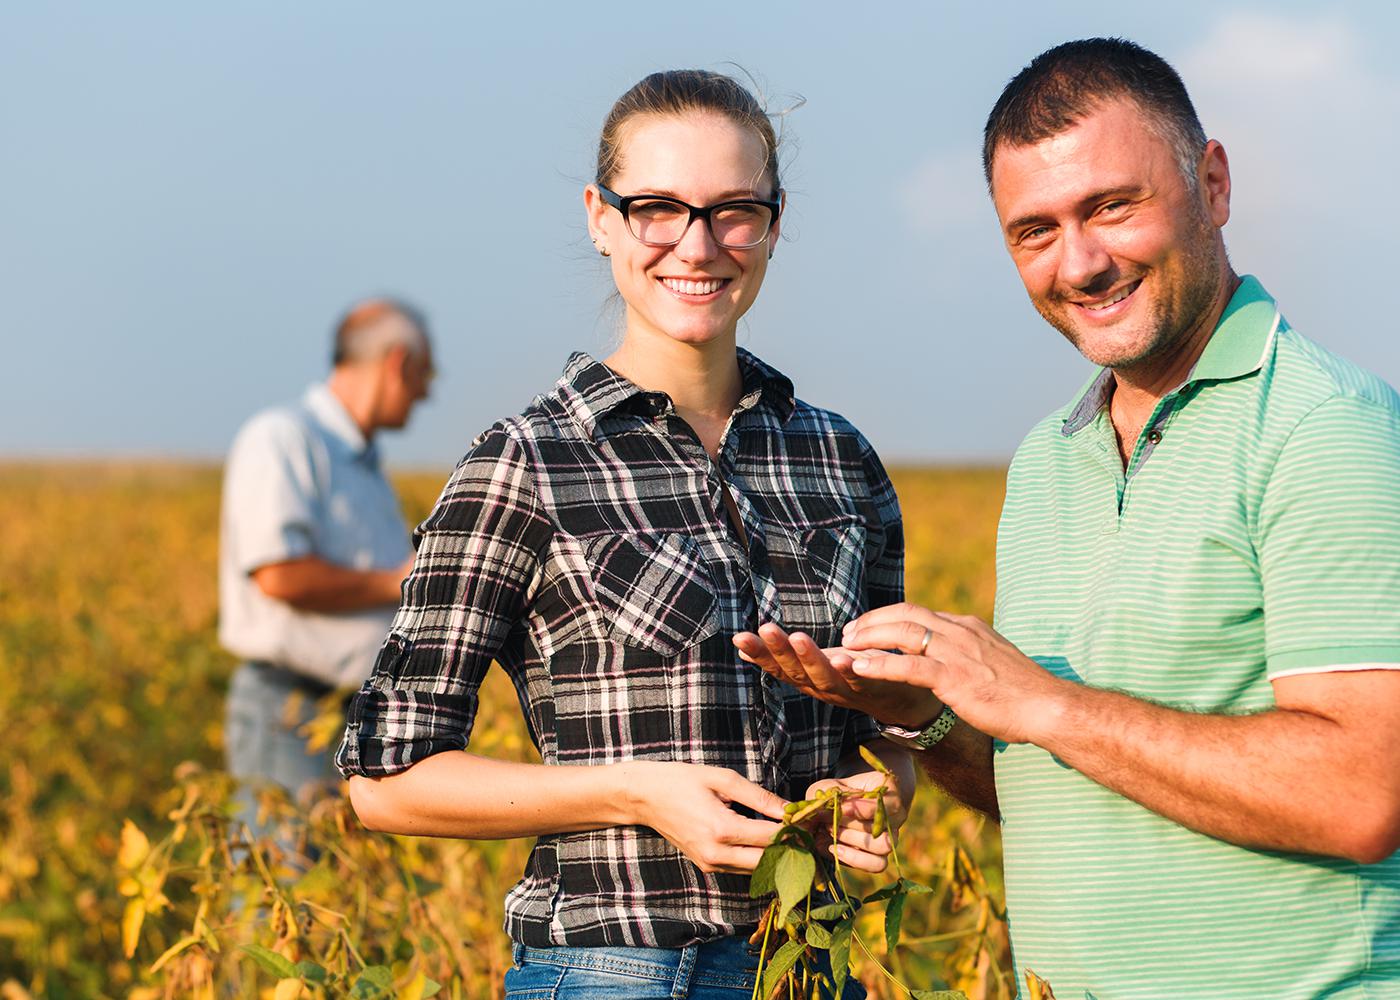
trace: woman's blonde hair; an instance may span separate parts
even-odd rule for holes
[[[595,179],[597,183],[607,185],[621,168],[623,130],[632,119],[646,115],[672,116],[695,112],[710,112],[723,115],[759,137],[765,149],[765,172],[773,182],[773,197],[781,187],[778,156],[779,140],[768,114],[749,90],[729,76],[706,70],[668,70],[650,74],[624,93],[613,106],[604,122],[600,138]]]

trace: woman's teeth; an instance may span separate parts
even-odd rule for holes
[[[714,279],[702,281],[683,280],[670,278],[661,278],[662,283],[675,292],[690,295],[703,295],[710,294],[718,290],[725,282],[721,279]]]

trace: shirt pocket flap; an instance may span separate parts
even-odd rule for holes
[[[582,541],[595,593],[612,639],[627,645],[645,647],[670,657],[714,634],[718,629],[717,602],[712,581],[694,538],[678,533],[635,533],[601,535]]]
[[[852,517],[834,520],[829,523],[806,528],[802,533],[803,546],[809,561],[821,580],[837,626],[843,625],[866,611],[865,568],[867,529],[862,519]]]

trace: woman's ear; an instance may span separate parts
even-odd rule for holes
[[[584,190],[584,201],[590,239],[604,256],[608,255],[606,226],[604,220],[608,206],[603,200],[596,184],[587,184]]]

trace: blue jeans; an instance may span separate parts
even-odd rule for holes
[[[316,698],[330,689],[310,681],[300,681],[289,672],[260,663],[242,663],[232,677],[227,698],[224,735],[227,769],[240,783],[235,797],[238,820],[248,825],[255,837],[272,837],[285,852],[291,854],[297,840],[291,831],[258,822],[257,786],[274,783],[287,791],[288,795],[302,802],[313,790],[330,788],[339,779],[328,750],[308,752],[305,739],[296,730],[316,716]],[[286,716],[295,694],[299,703],[291,719]]]
[[[758,949],[737,936],[677,949],[629,947],[514,947],[514,965],[505,975],[505,1000],[696,1000],[748,1000],[752,996]],[[865,989],[851,978],[843,994],[843,1000],[864,1000]]]

